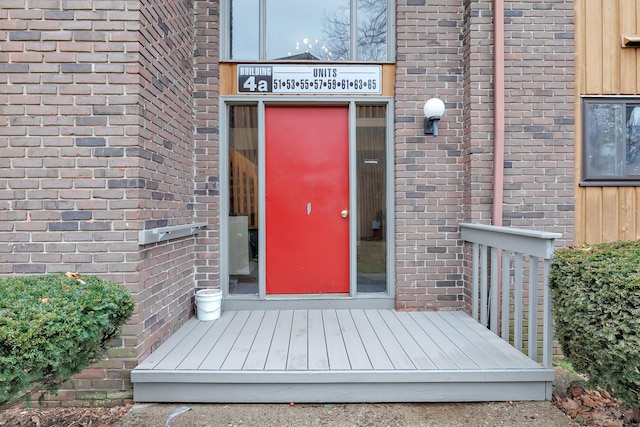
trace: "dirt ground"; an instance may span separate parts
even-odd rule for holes
[[[571,420],[552,406],[549,402],[507,403],[497,402],[478,404],[357,404],[317,405],[303,404],[291,406],[285,404],[277,405],[216,405],[212,407],[208,405],[193,405],[191,410],[175,417],[171,422],[171,427],[255,426],[289,426],[304,427],[327,426],[345,427],[356,426],[387,426],[391,427],[410,426],[499,426],[522,427],[529,426],[562,427],[571,426]],[[137,417],[135,408],[116,425],[120,427],[155,426],[161,417],[151,420],[146,417]],[[154,412],[163,417],[177,408],[173,406],[164,408],[153,407]],[[162,408],[163,412],[155,412]]]
[[[294,426],[298,427],[335,426],[387,426],[391,427],[410,426],[499,426],[522,427],[529,426],[552,427],[579,426],[548,402],[496,402],[468,404],[341,404],[337,405],[307,404],[288,405],[284,404],[242,404],[238,405],[208,404],[197,405],[155,404],[116,408],[73,409],[69,408],[47,409],[15,410],[3,414],[0,422],[1,426],[42,427],[64,426],[85,427],[109,426],[120,427],[155,427],[164,426],[171,415],[182,408],[189,408],[187,412],[181,413],[170,420],[169,427],[266,426]]]
[[[544,427],[597,426],[620,427],[638,427],[637,414],[626,413],[621,406],[605,392],[586,389],[584,380],[563,368],[556,368],[553,402],[509,402],[429,404],[204,404],[191,405],[171,404],[142,404],[105,408],[38,408],[26,409],[18,407],[0,412],[0,426],[33,427],[146,427],[167,426],[171,427],[258,426],[368,426],[433,426],[470,427],[477,426]]]

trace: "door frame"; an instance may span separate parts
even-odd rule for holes
[[[338,96],[319,97],[315,96],[248,96],[220,96],[219,180],[220,184],[219,201],[220,239],[219,254],[219,281],[223,294],[223,309],[234,310],[238,309],[337,308],[395,308],[395,202],[393,132],[393,99],[389,97],[357,96],[348,97]],[[266,266],[264,262],[259,263],[259,277],[258,294],[246,295],[229,295],[228,257],[227,249],[228,241],[228,212],[229,208],[228,165],[228,127],[227,106],[234,105],[256,105],[258,109],[258,222],[260,226],[258,232],[258,254],[265,254],[265,226],[265,107],[272,105],[340,105],[349,107],[349,224],[350,290],[349,294],[266,294]],[[386,129],[386,192],[387,196],[385,230],[387,237],[387,260],[386,265],[387,289],[386,293],[357,293],[357,272],[356,265],[357,243],[357,209],[356,154],[356,104],[385,104],[387,106]]]

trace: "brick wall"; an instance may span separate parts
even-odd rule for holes
[[[0,8],[0,243],[0,274],[24,274],[72,271],[100,276],[126,285],[139,303],[133,317],[102,362],[78,375],[56,396],[48,397],[48,405],[66,404],[75,400],[88,400],[94,403],[118,402],[132,397],[128,371],[136,364],[138,357],[169,333],[189,313],[193,291],[193,239],[140,250],[137,240],[138,229],[191,222],[193,214],[192,185],[194,172],[191,109],[192,76],[190,64],[192,45],[192,13],[189,1],[140,2],[136,1],[44,1],[8,0]],[[166,70],[158,69],[160,63],[168,66]]]
[[[137,122],[125,119],[125,111],[136,104],[137,96],[128,94],[137,84],[137,74],[128,68],[137,55],[137,42],[130,43],[126,38],[138,25],[137,2],[118,2],[103,9],[94,8],[90,2],[73,2],[63,10],[61,1],[12,1],[3,4],[0,23],[3,46],[0,64],[1,111],[5,126],[0,131],[2,223],[3,261],[0,265],[0,273],[39,273],[74,270],[84,273],[95,273],[122,282],[134,283],[137,279],[135,263],[129,263],[125,254],[138,251],[135,244],[126,242],[137,224],[127,224],[123,212],[138,205],[127,206],[131,193],[125,185],[115,188],[110,182],[128,177],[135,165],[124,157],[126,147],[137,145]],[[111,242],[122,242],[118,248],[110,247]]]
[[[395,115],[396,255],[396,306],[400,309],[430,309],[463,307],[463,300],[460,249],[458,239],[458,225],[463,219],[463,99],[463,44],[461,38],[463,24],[462,1],[441,0],[435,1],[403,0],[397,2],[397,62]],[[424,135],[422,110],[425,100],[436,96],[445,102],[446,110],[439,124],[439,136]]]
[[[449,309],[466,307],[464,281],[466,270],[461,270],[463,254],[456,237],[459,222],[491,223],[493,195],[493,0],[433,1],[407,0],[397,2],[397,59],[395,129],[396,167],[396,263],[397,307],[404,309]],[[506,0],[505,5],[505,121],[505,148],[504,225],[564,233],[561,245],[573,241],[573,35],[573,2],[569,0],[543,2]],[[422,104],[433,95],[445,100],[447,109],[440,123],[440,137],[424,136],[422,130]]]
[[[195,185],[196,216],[209,222],[209,227],[197,238],[196,282],[199,287],[219,286],[219,277],[220,267],[219,263],[220,251],[219,243],[220,239],[219,225],[220,221],[219,204],[219,102],[220,85],[219,64],[219,1],[195,1],[195,50],[194,55],[195,79],[194,84],[195,140],[196,144],[195,159],[196,170]]]
[[[494,111],[493,96],[494,64],[493,35],[494,31],[492,1],[464,1],[464,68],[464,108],[463,112],[464,130],[464,204],[464,221],[470,222],[491,223],[493,200],[493,135]]]
[[[140,36],[141,47],[139,66],[140,78],[138,111],[140,123],[139,145],[131,150],[130,155],[138,160],[137,179],[145,183],[136,193],[141,205],[138,215],[145,229],[191,223],[195,222],[193,189],[195,173],[194,164],[193,113],[193,69],[192,62],[194,37],[193,22],[193,3],[189,0],[144,0],[141,7]],[[195,238],[171,240],[141,247],[140,256],[141,281],[136,316],[138,354],[143,359],[167,337],[186,321],[193,314]]]
[[[574,236],[574,84],[574,0],[560,0],[540,2],[514,0],[505,3],[505,190],[504,225],[518,227],[534,227],[539,230],[563,233],[562,244],[571,244]]]
[[[491,224],[492,220],[493,196],[493,139],[494,107],[493,101],[494,61],[494,30],[492,2],[464,1],[464,20],[463,34],[464,54],[464,84],[464,105],[463,109],[464,133],[463,153],[464,159],[464,173],[463,198],[464,222]],[[470,312],[472,295],[470,270],[465,268],[463,276],[465,280],[464,296]],[[467,267],[471,265],[470,252],[465,253]]]
[[[139,13],[138,2],[101,2],[23,1],[3,2],[0,19],[2,47],[0,66],[0,113],[6,125],[0,128],[0,235],[2,258],[0,274],[44,273],[75,271],[84,274],[93,274],[125,284],[135,291],[140,278],[136,231],[138,224],[133,213],[138,209],[136,182],[137,160],[127,157],[126,150],[139,144],[139,123],[130,113],[137,105],[138,73],[137,69]],[[57,396],[50,398],[49,404],[54,405],[66,400],[83,399],[118,399],[130,396],[126,365],[130,352],[123,344],[127,333],[109,353],[109,358],[80,375]]]

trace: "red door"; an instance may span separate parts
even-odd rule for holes
[[[349,221],[348,217],[349,201],[349,169],[348,106],[267,106],[265,112],[266,208],[266,291],[270,294],[337,293],[349,293]]]

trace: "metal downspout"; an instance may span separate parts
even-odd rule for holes
[[[493,149],[494,153],[494,165],[492,225],[498,226],[502,226],[503,209],[504,163],[504,128],[505,124],[504,111],[505,98],[504,81],[504,0],[494,0],[494,145]]]

